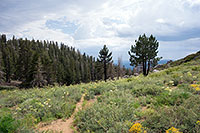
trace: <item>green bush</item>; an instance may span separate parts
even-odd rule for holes
[[[156,96],[154,95],[159,95],[163,90],[161,86],[158,86],[154,84],[138,84],[140,85],[135,85],[133,89],[132,88],[132,93],[136,96],[142,96],[151,95]]]
[[[200,96],[193,96],[184,101],[184,103],[179,106],[163,107],[158,109],[149,115],[145,116],[146,118],[147,119],[143,122],[144,126],[152,130],[150,131],[153,132],[164,132],[171,127],[175,127],[179,129],[180,129],[180,131],[187,133],[191,133],[196,132],[196,128],[195,127],[197,120],[199,120],[200,116]]]
[[[99,103],[95,103],[93,106],[79,112],[77,114],[75,117],[75,123],[78,128],[80,132],[88,132],[86,131],[98,133],[103,132],[127,132],[130,126],[126,123],[132,123],[135,119],[136,121],[135,114],[136,110],[140,109],[140,105],[134,98],[128,90],[124,92],[125,91],[120,91],[114,90],[116,91],[112,91],[105,93],[105,95],[98,98]]]
[[[11,133],[16,132],[19,125],[20,124],[19,121],[18,121],[14,118],[13,118],[11,114],[5,114],[7,115],[0,116],[0,132],[5,133]]]
[[[153,98],[155,99],[153,103],[154,105],[159,106],[172,106],[176,105],[178,106],[183,103],[183,101],[191,96],[193,94],[186,92],[184,92],[180,90],[174,90],[176,91],[168,92],[170,91],[165,91],[163,92],[159,95]]]

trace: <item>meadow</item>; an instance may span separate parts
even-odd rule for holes
[[[77,128],[78,132],[103,133],[101,132],[115,133],[122,132],[143,133],[147,132],[148,133],[173,132],[196,133],[200,132],[200,59],[194,59],[192,61],[157,72],[145,77],[141,75],[125,79],[115,80],[111,80],[107,82],[102,81],[85,84],[74,85],[28,89],[0,90],[0,132],[36,132],[37,126],[40,122],[50,122],[57,119],[62,119],[69,118],[73,113],[77,102],[79,102],[83,94],[86,96],[84,97],[85,101],[96,98],[98,100],[90,106],[86,107],[75,114],[74,124]]]

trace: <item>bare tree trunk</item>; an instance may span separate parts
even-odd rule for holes
[[[146,73],[146,66],[145,62],[147,61],[143,60],[143,74],[145,77]]]
[[[104,62],[104,79],[106,83],[107,75],[107,70],[106,63],[106,59]]]
[[[147,75],[149,74],[150,68],[150,61],[149,59],[148,64]]]

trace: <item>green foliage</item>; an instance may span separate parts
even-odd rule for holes
[[[189,62],[185,64],[155,73],[151,73],[148,77],[140,76],[115,81],[111,81],[106,83],[101,82],[95,85],[96,89],[93,85],[89,85],[92,87],[87,89],[87,93],[95,96],[95,92],[101,93],[96,100],[98,101],[88,108],[79,112],[76,116],[75,122],[80,132],[127,132],[133,124],[139,122],[143,126],[147,128],[147,132],[164,132],[168,129],[172,127],[176,127],[182,132],[188,132],[190,133],[199,131],[198,126],[196,123],[199,119],[200,105],[199,93],[196,92],[195,89],[190,86],[191,83],[199,83],[199,73],[195,70],[200,66],[195,62]]]
[[[13,118],[11,114],[3,114],[5,115],[1,115],[0,118],[0,132],[7,133],[11,133],[16,132],[19,125],[20,124],[19,121],[18,121],[14,118]]]
[[[89,100],[95,98],[97,98],[96,102],[89,106],[87,106],[87,102],[84,103],[84,109],[76,113],[74,122],[79,132],[126,132],[136,123],[140,123],[143,127],[147,128],[147,132],[164,132],[169,128],[174,127],[185,133],[199,132],[198,122],[200,117],[200,92],[192,86],[200,84],[200,75],[198,71],[199,64],[199,60],[196,60],[158,72],[152,73],[147,77],[140,75],[136,77],[132,77],[127,79],[113,80],[106,82],[102,81],[76,85],[51,87],[48,87],[41,89],[36,88],[27,90],[28,89],[0,90],[0,120],[3,120],[5,125],[7,121],[13,121],[11,127],[7,126],[2,126],[10,130],[17,132],[32,132],[30,129],[34,128],[39,122],[49,121],[57,119],[70,117],[74,111],[76,103],[80,100],[82,95],[85,94],[85,100]],[[0,130],[6,130],[4,128]]]
[[[163,107],[155,111],[150,115],[146,116],[146,120],[142,123],[148,128],[151,129],[151,132],[163,132],[169,128],[173,126],[176,126],[180,131],[194,133],[192,132],[196,132],[195,126],[196,122],[200,116],[200,97],[198,96],[194,96],[184,101],[184,103],[179,106]]]
[[[115,91],[106,92],[104,96],[100,96],[98,99],[99,102],[94,104],[95,105],[90,108],[90,107],[83,111],[79,112],[76,116],[76,118],[75,123],[80,130],[80,132],[88,131],[93,132],[125,132],[127,131],[129,127],[127,123],[131,123],[127,121],[124,120],[135,120],[134,112],[140,107],[140,106],[137,101],[136,102],[130,93],[131,92],[127,90],[127,92],[115,90]],[[126,97],[132,97],[132,99],[128,98]]]
[[[134,41],[136,42],[136,44],[135,46],[131,45],[131,48],[129,52],[131,65],[136,65],[134,66],[142,65],[143,69],[143,75],[146,76],[148,75],[150,68],[150,67],[153,62],[153,66],[156,65],[156,61],[157,63],[160,59],[161,58],[156,58],[158,51],[157,52],[159,44],[156,39],[152,34],[150,37],[146,37],[145,33],[144,35],[140,36],[142,35],[139,36],[138,40]]]
[[[117,70],[115,69],[117,66],[113,64],[112,59],[112,51],[111,53],[105,45],[99,54],[99,62],[92,56],[86,54],[82,54],[74,48],[66,45],[51,41],[45,41],[21,39],[17,39],[14,37],[9,40],[6,39],[6,35],[0,35],[0,84],[7,84],[11,86],[12,81],[18,81],[18,85],[22,88],[44,87],[44,86],[57,84],[62,85],[66,85],[77,84],[82,82],[87,83],[91,81],[106,79],[110,77],[115,77]],[[125,75],[127,70],[120,68],[123,74],[121,76]],[[104,74],[106,78],[103,78],[102,68],[105,68]],[[110,75],[105,75],[108,71]]]
[[[104,67],[104,80],[106,81],[108,77],[107,76],[107,71],[108,65],[112,60],[112,52],[109,52],[109,50],[106,46],[105,44],[101,50],[100,50],[99,54],[99,58],[97,59],[99,63],[100,61],[102,64],[103,69]]]
[[[154,105],[159,106],[167,106],[165,105],[170,106],[178,105],[182,104],[185,99],[189,98],[192,94],[190,93],[178,90],[176,90],[171,92],[169,91],[165,91],[159,95],[158,94],[155,98],[154,96],[155,101],[154,99],[153,103]]]
[[[79,85],[75,86],[71,86],[67,87],[65,86],[59,87],[55,87],[51,88],[51,87],[40,89],[36,88],[28,90],[2,90],[0,94],[0,115],[9,112],[15,115],[11,116],[17,121],[19,121],[19,125],[18,125],[16,130],[21,132],[25,132],[34,127],[40,122],[43,121],[51,121],[56,119],[65,118],[69,118],[75,110],[76,104],[81,98],[82,92],[81,87],[84,85]],[[5,108],[3,107],[9,107],[12,109],[10,110],[1,110],[1,108]],[[31,129],[30,132],[32,132]],[[4,115],[7,116],[6,114]]]
[[[159,86],[152,84],[154,85],[150,84],[146,85],[148,84],[140,84],[135,86],[134,86],[132,90],[132,92],[135,96],[139,96],[154,95],[152,96],[158,95],[164,90]]]

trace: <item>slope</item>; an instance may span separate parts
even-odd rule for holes
[[[100,95],[95,103],[77,112],[74,117],[74,125],[79,132],[128,132],[129,129],[136,124],[142,129],[139,130],[145,130],[148,132],[164,132],[173,127],[182,132],[199,132],[200,126],[200,88],[200,59],[195,59],[174,67],[169,68],[156,73],[152,73],[146,77],[140,76],[112,81],[104,82],[96,82],[85,84],[67,86],[47,87],[40,89],[36,88],[27,90],[2,90],[0,94],[0,131],[7,132],[30,132],[37,129],[38,123],[43,122],[51,122],[57,119],[66,119],[70,118],[75,110],[77,103],[81,100],[81,96],[84,94],[84,100],[87,101],[95,98],[95,96]]]

